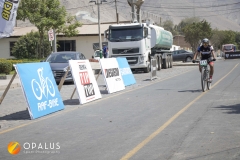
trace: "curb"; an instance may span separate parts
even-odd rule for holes
[[[179,63],[173,62],[173,66],[198,66],[198,63]]]

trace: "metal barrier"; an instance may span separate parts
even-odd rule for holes
[[[156,68],[157,60],[155,59],[151,59],[151,80],[155,79],[156,77],[157,79],[157,66]]]

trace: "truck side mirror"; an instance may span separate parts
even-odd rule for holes
[[[108,40],[108,36],[109,30],[108,28],[105,32],[104,30],[104,41],[107,41]]]

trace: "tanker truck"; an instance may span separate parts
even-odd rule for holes
[[[130,23],[128,24],[116,24],[108,26],[110,27],[106,30],[104,35],[108,42],[109,57],[126,57],[130,67],[133,70],[138,70],[140,69],[147,73],[150,71],[151,65],[150,67],[151,58],[157,59],[157,70],[160,70],[162,68],[166,69],[172,67],[172,53],[171,49],[173,42],[173,38],[171,32],[165,30],[161,27],[147,23]]]

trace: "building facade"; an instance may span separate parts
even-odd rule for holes
[[[57,35],[57,42],[59,46],[57,49],[59,51],[77,51],[83,53],[87,59],[90,59],[94,53],[93,44],[95,43],[99,43],[99,39],[98,26],[97,24],[93,25],[84,25],[81,27],[77,28],[79,34],[73,37],[66,37],[62,35]],[[20,28],[16,27],[11,37],[4,38],[0,39],[0,49],[1,47],[0,54],[0,58],[6,58],[6,59],[10,58],[14,58],[14,57],[11,52],[15,42],[19,39],[18,38],[31,32],[32,31],[38,31],[36,27],[28,27]],[[107,30],[110,24],[101,24],[101,39],[103,43],[104,41],[104,31]]]

